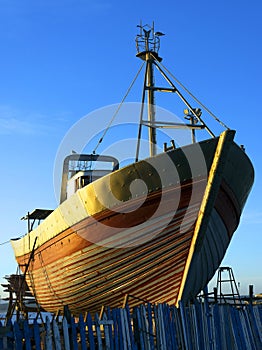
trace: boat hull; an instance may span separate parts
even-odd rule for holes
[[[153,162],[140,162],[122,169],[93,185],[80,190],[76,197],[81,200],[82,208],[75,199],[69,199],[47,218],[38,230],[13,243],[17,261],[23,270],[32,252],[33,241],[37,238],[37,244],[26,277],[29,286],[41,306],[47,311],[56,312],[66,305],[75,313],[86,311],[97,312],[102,306],[119,307],[122,303],[125,296],[130,295],[129,302],[131,307],[144,300],[152,302],[165,302],[176,304],[180,299],[187,301],[196,296],[212,277],[222,260],[232,236],[238,225],[242,210],[253,182],[254,175],[252,166],[247,156],[233,141],[231,137],[226,136],[176,150],[155,157]],[[205,168],[197,168],[197,176],[192,167],[183,157],[188,158],[196,152],[198,146],[204,156]],[[130,199],[130,184],[137,178],[146,182],[148,191],[143,195],[139,186],[134,189]],[[166,163],[166,156],[175,166],[177,173],[165,174],[175,170]],[[117,201],[113,203],[108,186],[113,190]],[[152,172],[152,165],[157,164],[158,174]],[[159,169],[164,169],[165,175],[159,175]]]

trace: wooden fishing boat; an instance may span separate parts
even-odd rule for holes
[[[47,311],[55,312],[67,306],[75,313],[86,311],[97,312],[102,306],[119,307],[126,295],[130,295],[129,303],[132,307],[144,300],[154,303],[165,302],[175,304],[180,300],[188,301],[194,298],[208,283],[221,263],[233,234],[238,226],[241,214],[254,180],[254,169],[245,151],[234,142],[234,131],[226,129],[217,138],[202,120],[200,109],[193,108],[168,77],[160,65],[161,59],[158,55],[159,33],[154,33],[154,28],[140,26],[140,33],[137,38],[138,57],[146,62],[146,70],[140,120],[139,136],[143,125],[149,129],[150,147],[150,158],[139,160],[139,138],[135,162],[119,169],[118,162],[113,156],[73,154],[65,158],[61,189],[61,204],[53,211],[37,209],[24,217],[29,221],[28,233],[21,238],[12,241],[16,259],[36,300]],[[181,147],[165,147],[164,152],[156,154],[156,128],[161,127],[186,127],[177,123],[157,122],[154,107],[154,91],[175,92],[186,105],[189,122],[186,126],[192,131],[192,144]],[[158,69],[169,84],[168,88],[154,86],[153,67]],[[196,129],[205,129],[212,135],[206,140],[196,142]],[[142,117],[147,93],[148,121]],[[32,224],[37,220],[42,221],[35,229]],[[106,169],[98,163],[110,165]],[[89,164],[84,170],[80,164]]]

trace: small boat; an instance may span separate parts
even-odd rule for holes
[[[136,39],[138,57],[144,62],[145,72],[135,161],[120,168],[117,159],[111,155],[85,154],[71,154],[66,157],[63,168],[60,205],[54,210],[37,209],[23,217],[28,221],[28,233],[21,238],[11,240],[17,262],[25,276],[28,286],[43,309],[50,312],[56,312],[67,307],[74,313],[88,311],[92,313],[99,311],[102,306],[119,307],[126,296],[130,296],[128,304],[132,307],[143,301],[176,304],[181,300],[188,302],[196,297],[212,278],[223,258],[233,235],[239,224],[241,214],[254,180],[253,166],[243,148],[234,142],[235,131],[228,128],[216,136],[203,120],[201,107],[209,113],[208,109],[197,100],[199,107],[195,109],[173,82],[162,64],[158,53],[161,33],[154,31],[154,27],[139,25],[139,33]],[[155,92],[167,92],[178,96],[185,105],[185,123],[159,121],[155,101]],[[157,148],[157,132],[166,128],[189,129],[193,142],[179,147],[174,140],[170,140],[170,146],[164,145],[164,150],[159,152]],[[140,160],[141,135],[143,129],[148,129],[150,149],[150,156]],[[155,67],[168,86],[156,86],[154,77]],[[196,132],[209,133],[208,138],[197,142]],[[39,226],[33,226],[38,220]]]

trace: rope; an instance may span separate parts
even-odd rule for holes
[[[11,242],[10,241],[9,239],[8,241],[7,241],[0,243],[0,246],[4,245]]]
[[[135,77],[131,83],[127,91],[122,100],[118,106],[117,109],[113,115],[104,132],[93,151],[93,154],[95,154],[98,147],[100,145],[109,129],[123,104],[125,100],[133,86],[143,67],[145,63],[146,62],[143,62]]]
[[[0,243],[0,246],[10,243],[10,240],[3,242]],[[22,235],[18,237],[18,239],[23,237],[23,235]]]
[[[61,299],[56,293],[52,285],[49,277],[48,274],[45,263],[44,262],[42,255],[42,252],[39,252],[38,257],[39,255],[39,259],[43,273],[49,289],[61,304],[63,305],[63,303]]]
[[[202,103],[178,80],[163,64],[159,62],[159,63],[166,72],[182,87],[196,102],[212,116],[218,123],[228,130],[230,130],[230,128],[225,124],[217,117]]]

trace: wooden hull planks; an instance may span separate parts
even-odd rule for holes
[[[163,159],[168,154],[156,156],[149,165],[142,161],[121,169],[102,179],[79,190],[72,200],[70,198],[58,208],[35,230],[30,233],[30,240],[26,237],[12,242],[16,258],[22,270],[31,253],[30,245],[34,237],[40,237],[26,277],[31,290],[42,307],[48,311],[57,311],[67,305],[75,313],[84,311],[97,312],[104,305],[119,307],[127,293],[140,299],[130,299],[130,305],[135,306],[141,299],[153,302],[166,302],[175,304],[181,299],[186,301],[196,296],[212,277],[222,260],[232,236],[238,225],[242,210],[252,185],[254,176],[253,168],[247,156],[233,141],[229,131],[217,139],[213,139],[169,152],[168,156],[177,170],[179,181],[171,181],[172,174],[157,176],[152,169],[152,164],[157,163],[158,169],[164,169],[163,173],[170,170]],[[204,157],[207,173],[200,172],[192,177],[192,170],[187,160],[190,153],[193,157],[196,147],[200,147]],[[146,181],[148,191],[142,205],[138,205],[142,194],[138,192],[130,199],[129,185],[137,178]],[[112,203],[109,182],[117,199],[117,204]],[[164,186],[160,187],[163,176],[170,182]],[[79,218],[77,218],[77,207],[81,203]]]

